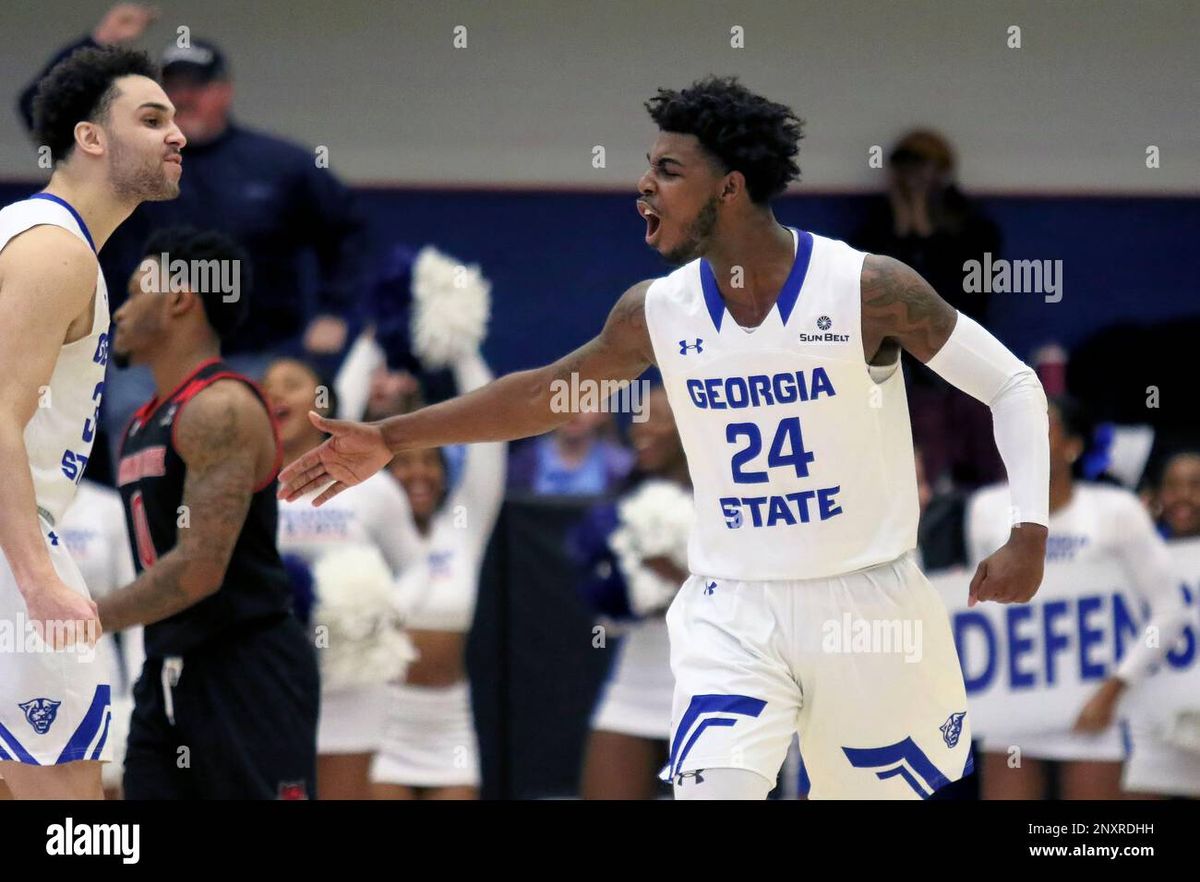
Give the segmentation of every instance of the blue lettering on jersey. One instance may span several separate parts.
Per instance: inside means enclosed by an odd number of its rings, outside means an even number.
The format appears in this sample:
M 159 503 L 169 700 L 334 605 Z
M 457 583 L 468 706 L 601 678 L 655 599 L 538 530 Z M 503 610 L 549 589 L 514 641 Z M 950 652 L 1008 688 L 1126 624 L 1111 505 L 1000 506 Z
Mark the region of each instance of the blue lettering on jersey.
M 750 525 L 755 528 L 811 523 L 815 515 L 817 520 L 824 521 L 844 513 L 834 496 L 840 491 L 840 484 L 835 486 L 778 495 L 751 497 L 723 497 L 718 500 L 723 518 L 728 528 L 737 529 L 746 524 L 745 511 L 749 511 Z M 814 513 L 812 504 L 815 500 L 816 504 Z
M 97 347 L 93 357 L 93 362 L 103 366 L 107 365 L 109 356 L 109 349 L 110 337 L 108 333 L 102 332 L 99 336 L 97 342 Z
M 825 369 L 818 365 L 808 375 L 802 370 L 771 375 L 760 374 L 743 377 L 688 379 L 686 385 L 691 402 L 699 409 L 730 409 L 791 404 L 798 401 L 805 402 L 824 396 L 832 397 L 837 394 Z

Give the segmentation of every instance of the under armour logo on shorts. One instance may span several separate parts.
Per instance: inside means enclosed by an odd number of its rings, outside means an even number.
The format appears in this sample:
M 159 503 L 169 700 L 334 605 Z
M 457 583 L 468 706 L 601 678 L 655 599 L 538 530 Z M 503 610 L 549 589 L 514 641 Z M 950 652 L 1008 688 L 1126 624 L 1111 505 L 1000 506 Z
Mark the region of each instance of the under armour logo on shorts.
M 704 769 L 678 773 L 676 777 L 675 785 L 682 786 L 686 778 L 692 778 L 696 784 L 703 783 L 704 780 L 702 776 Z

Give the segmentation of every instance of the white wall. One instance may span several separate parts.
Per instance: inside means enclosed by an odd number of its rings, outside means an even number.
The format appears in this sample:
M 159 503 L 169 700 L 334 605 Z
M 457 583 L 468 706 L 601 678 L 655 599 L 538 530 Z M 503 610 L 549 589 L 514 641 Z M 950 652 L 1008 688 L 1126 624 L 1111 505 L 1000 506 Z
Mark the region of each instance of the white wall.
M 534 185 L 618 189 L 633 187 L 654 131 L 641 103 L 660 85 L 677 88 L 706 73 L 737 73 L 752 88 L 794 107 L 809 122 L 800 160 L 809 189 L 872 189 L 881 178 L 867 163 L 867 152 L 916 122 L 940 127 L 958 144 L 963 182 L 976 190 L 1200 193 L 1200 63 L 1194 42 L 1200 33 L 1200 2 L 911 0 L 829 0 L 797 2 L 510 0 L 428 2 L 164 0 L 162 17 L 140 45 L 158 52 L 182 24 L 221 43 L 234 63 L 238 114 L 244 122 L 329 148 L 333 167 L 346 179 L 365 183 Z M 33 152 L 12 109 L 17 91 L 57 45 L 90 29 L 109 4 L 92 0 L 4 1 L 0 11 L 0 68 L 9 108 L 0 114 L 0 178 L 38 179 Z M 1161 169 L 1146 169 L 1145 150 L 1152 143 L 1161 149 Z M 468 48 L 451 47 L 453 26 L 467 26 Z M 592 146 L 606 146 L 607 169 L 592 168 Z M 1007 48 L 1009 25 L 1020 25 L 1023 49 Z M 730 28 L 745 29 L 745 49 L 730 49 Z

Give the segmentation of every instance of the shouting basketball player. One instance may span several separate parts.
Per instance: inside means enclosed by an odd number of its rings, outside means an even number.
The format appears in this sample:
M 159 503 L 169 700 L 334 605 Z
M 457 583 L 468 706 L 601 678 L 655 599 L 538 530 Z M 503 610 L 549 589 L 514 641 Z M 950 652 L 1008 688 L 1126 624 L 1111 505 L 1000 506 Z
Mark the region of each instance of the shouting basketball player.
M 661 90 L 646 106 L 660 130 L 638 186 L 648 245 L 680 268 L 665 277 L 636 284 L 618 300 L 599 336 L 552 365 L 506 376 L 468 395 L 379 423 L 349 423 L 309 417 L 333 437 L 284 470 L 280 492 L 289 499 L 319 488 L 316 505 L 370 476 L 401 450 L 451 443 L 510 439 L 546 432 L 570 418 L 555 407 L 554 380 L 633 380 L 654 362 L 660 369 L 687 456 L 697 510 L 686 581 L 667 614 L 675 688 L 668 773 L 678 798 L 764 798 L 773 785 L 793 734 L 798 730 L 813 797 L 922 798 L 970 772 L 970 733 L 964 686 L 945 608 L 914 562 L 918 508 L 912 439 L 899 357 L 901 347 L 993 410 L 996 443 L 1010 477 L 1012 528 L 1007 543 L 981 563 L 970 585 L 971 601 L 1024 602 L 1033 596 L 1042 580 L 1048 504 L 1047 403 L 1037 376 L 976 322 L 948 306 L 916 272 L 896 260 L 855 251 L 843 243 L 778 224 L 770 204 L 796 176 L 800 122 L 788 108 L 751 93 L 734 80 L 710 78 L 682 91 Z

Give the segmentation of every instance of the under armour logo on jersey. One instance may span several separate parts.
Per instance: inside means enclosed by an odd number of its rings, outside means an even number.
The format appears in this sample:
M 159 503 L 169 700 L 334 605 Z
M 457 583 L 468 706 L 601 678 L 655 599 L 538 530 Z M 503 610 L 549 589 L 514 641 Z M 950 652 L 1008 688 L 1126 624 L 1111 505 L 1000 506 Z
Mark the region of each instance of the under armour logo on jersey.
M 955 712 L 939 727 L 947 747 L 954 748 L 957 744 L 961 735 L 966 712 Z
M 709 583 L 705 585 L 704 591 L 705 595 L 712 595 L 717 587 L 717 583 L 714 581 Z
M 52 546 L 59 546 L 59 538 L 54 531 L 48 531 L 48 537 L 50 540 Z
M 24 712 L 27 720 L 37 734 L 42 735 L 47 734 L 56 717 L 57 711 L 62 702 L 46 698 L 36 698 L 18 705 Z
M 681 355 L 686 355 L 689 350 L 695 350 L 698 354 L 703 352 L 702 344 L 703 342 L 702 338 L 696 338 L 695 344 L 688 344 L 685 338 L 679 341 Z

